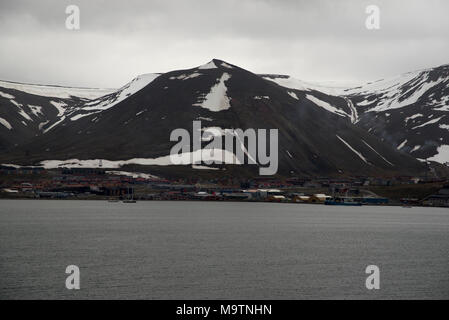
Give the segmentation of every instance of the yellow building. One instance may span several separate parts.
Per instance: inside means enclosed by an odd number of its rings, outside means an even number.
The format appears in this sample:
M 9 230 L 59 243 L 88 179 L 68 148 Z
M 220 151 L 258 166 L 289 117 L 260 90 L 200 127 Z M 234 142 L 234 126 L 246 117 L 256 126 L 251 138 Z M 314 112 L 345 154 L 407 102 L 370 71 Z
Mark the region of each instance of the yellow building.
M 324 194 L 315 194 L 311 196 L 310 197 L 308 201 L 310 203 L 324 203 L 327 199 L 331 198 L 331 197 Z

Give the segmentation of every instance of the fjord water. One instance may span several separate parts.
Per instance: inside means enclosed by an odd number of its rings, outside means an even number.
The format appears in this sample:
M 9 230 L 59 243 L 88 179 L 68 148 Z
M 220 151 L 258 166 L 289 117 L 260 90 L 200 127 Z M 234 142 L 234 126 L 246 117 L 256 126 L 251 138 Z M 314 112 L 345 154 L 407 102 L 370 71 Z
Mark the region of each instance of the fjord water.
M 209 202 L 139 202 L 135 204 L 111 203 L 103 201 L 0 200 L 0 299 L 98 298 L 127 299 L 338 299 L 423 299 L 449 298 L 449 210 L 442 208 L 413 208 L 368 206 L 358 207 L 339 207 L 299 204 Z M 81 269 L 81 290 L 69 290 L 65 289 L 66 267 L 73 264 Z M 365 286 L 365 267 L 373 264 L 380 268 L 380 290 L 367 290 Z

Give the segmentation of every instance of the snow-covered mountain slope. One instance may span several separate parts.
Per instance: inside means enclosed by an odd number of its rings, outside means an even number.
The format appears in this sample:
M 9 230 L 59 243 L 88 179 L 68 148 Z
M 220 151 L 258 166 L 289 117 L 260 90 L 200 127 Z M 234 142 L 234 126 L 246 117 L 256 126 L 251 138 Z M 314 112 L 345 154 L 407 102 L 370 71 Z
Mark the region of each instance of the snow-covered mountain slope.
M 38 96 L 54 98 L 69 99 L 73 97 L 84 99 L 95 99 L 102 96 L 109 94 L 115 91 L 115 89 L 84 88 L 70 87 L 59 86 L 51 85 L 41 85 L 20 83 L 8 81 L 4 81 L 0 80 L 0 88 L 11 89 Z
M 306 98 L 314 103 L 318 107 L 322 108 L 341 117 L 346 118 L 353 123 L 357 123 L 358 119 L 358 112 L 351 100 L 345 97 L 344 92 L 350 88 L 349 86 L 341 85 L 337 85 L 334 83 L 316 83 L 306 82 L 289 76 L 283 75 L 262 74 L 261 77 L 277 84 L 280 86 L 290 89 L 289 94 L 295 97 L 304 93 Z
M 9 82 L 5 87 L 0 86 L 0 151 L 20 145 L 37 135 L 42 134 L 48 128 L 56 123 L 63 117 L 69 105 L 74 105 L 82 102 L 81 98 L 71 96 L 70 98 L 59 98 L 65 96 L 68 91 L 63 92 L 61 91 L 57 92 L 55 87 L 41 89 L 42 96 L 37 95 L 40 86 L 35 86 L 25 85 L 22 89 L 18 83 L 11 87 Z M 3 81 L 1 85 L 6 84 Z
M 109 89 L 83 88 L 68 87 L 49 85 L 43 85 L 25 84 L 7 81 L 0 81 L 0 111 L 1 125 L 15 134 L 7 139 L 0 145 L 5 146 L 9 143 L 14 145 L 23 140 L 22 138 L 27 139 L 32 136 L 47 132 L 63 120 L 68 112 L 78 108 L 92 99 L 111 94 L 115 90 Z M 0 135 L 6 132 L 0 128 Z
M 358 125 L 388 142 L 399 150 L 406 152 L 419 159 L 423 159 L 445 163 L 449 162 L 448 152 L 449 143 L 449 64 L 435 68 L 407 73 L 390 79 L 380 80 L 360 87 L 347 90 L 344 95 L 353 102 L 359 112 L 360 118 Z
M 70 119 L 70 121 L 76 121 L 84 117 L 99 113 L 112 107 L 126 99 L 142 89 L 156 79 L 161 74 L 153 74 L 145 74 L 138 76 L 122 87 L 110 93 L 80 104 L 77 104 L 67 110 L 65 114 L 65 119 Z
M 49 130 L 14 149 L 0 159 L 1 163 L 10 163 L 30 165 L 43 164 L 86 166 L 101 162 L 117 168 L 122 165 L 139 164 L 164 166 L 174 142 L 169 140 L 173 129 L 184 128 L 191 132 L 193 120 L 201 120 L 203 131 L 214 127 L 216 132 L 229 132 L 225 129 L 278 129 L 279 172 L 285 175 L 297 174 L 308 175 L 346 174 L 375 175 L 412 174 L 425 171 L 425 166 L 406 154 L 400 152 L 354 124 L 359 116 L 347 97 L 336 97 L 316 90 L 306 91 L 284 87 L 239 67 L 223 61 L 214 59 L 204 65 L 186 70 L 179 70 L 135 81 L 112 94 L 88 102 L 84 101 L 67 107 L 60 117 L 60 121 Z M 214 157 L 224 154 L 224 150 L 216 149 Z M 190 164 L 203 165 L 196 162 Z
M 448 152 L 449 144 L 449 65 L 444 65 L 439 67 L 410 72 L 387 79 L 383 79 L 358 86 L 333 85 L 308 83 L 288 76 L 276 75 L 262 75 L 264 79 L 272 81 L 283 87 L 308 92 L 306 97 L 318 106 L 342 117 L 346 117 L 359 126 L 376 135 L 402 152 L 405 152 L 422 161 L 426 160 L 439 162 L 443 164 L 449 162 Z
M 309 82 L 294 78 L 288 75 L 266 74 L 261 74 L 260 76 L 267 80 L 272 81 L 276 83 L 281 86 L 292 89 L 304 91 L 318 91 L 329 95 L 338 96 L 344 95 L 344 92 L 361 84 L 357 83 L 351 82 L 344 83 L 330 82 Z
M 94 111 L 107 110 L 128 97 L 134 94 L 149 84 L 157 78 L 161 74 L 153 74 L 145 74 L 138 76 L 124 86 L 119 89 L 112 92 L 106 95 L 101 96 L 88 102 L 83 105 L 80 109 L 87 111 Z
M 387 79 L 383 79 L 358 87 L 347 89 L 343 93 L 350 96 L 354 95 L 366 98 L 362 101 L 357 102 L 357 106 L 361 107 L 369 112 L 378 112 L 402 108 L 414 104 L 419 101 L 428 103 L 435 107 L 444 107 L 449 98 L 444 95 L 444 91 L 447 87 L 449 79 L 449 66 L 440 66 L 442 67 L 411 72 Z
M 106 110 L 137 92 L 157 78 L 159 74 L 145 74 L 137 77 L 120 89 L 97 89 L 27 84 L 5 81 L 0 81 L 0 150 L 5 150 L 9 148 L 18 146 L 33 137 L 47 133 L 60 125 L 66 125 L 66 121 L 76 121 L 86 116 Z

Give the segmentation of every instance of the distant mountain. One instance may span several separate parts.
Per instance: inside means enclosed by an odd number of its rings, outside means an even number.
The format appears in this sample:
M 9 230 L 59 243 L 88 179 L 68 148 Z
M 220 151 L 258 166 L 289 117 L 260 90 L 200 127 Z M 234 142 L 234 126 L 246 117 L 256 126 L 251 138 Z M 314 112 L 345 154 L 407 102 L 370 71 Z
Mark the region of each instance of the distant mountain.
M 138 77 L 120 89 L 97 94 L 88 98 L 81 92 L 71 92 L 65 87 L 66 96 L 50 97 L 27 92 L 19 87 L 13 89 L 0 85 L 0 118 L 5 121 L 0 127 L 0 146 L 4 151 L 0 157 L 0 163 L 10 163 L 22 165 L 43 165 L 47 167 L 70 166 L 90 166 L 117 167 L 134 164 L 166 166 L 170 170 L 167 156 L 175 142 L 169 141 L 172 129 L 183 128 L 191 132 L 193 120 L 201 120 L 203 128 L 214 128 L 220 136 L 228 133 L 225 129 L 246 128 L 264 129 L 279 128 L 279 173 L 283 175 L 380 175 L 425 174 L 427 167 L 396 145 L 394 141 L 381 135 L 378 130 L 370 129 L 369 120 L 376 111 L 371 110 L 373 98 L 382 101 L 365 92 L 364 87 L 355 89 L 335 88 L 306 84 L 295 81 L 288 76 L 258 75 L 226 62 L 215 59 L 206 64 L 192 69 L 174 71 L 162 74 L 149 74 Z M 205 168 L 214 169 L 217 165 L 201 166 L 197 163 L 194 169 Z
M 333 87 L 307 83 L 287 76 L 271 75 L 263 75 L 267 79 L 289 88 L 309 91 L 311 95 L 320 95 L 324 92 L 335 98 L 328 97 L 324 101 L 332 107 L 327 106 L 329 111 L 348 117 L 354 123 L 393 146 L 398 150 L 405 152 L 422 161 L 435 161 L 443 164 L 449 162 L 449 65 L 444 65 L 439 67 L 411 72 L 388 79 L 383 79 L 357 87 Z M 346 100 L 346 104 L 341 99 Z
M 392 79 L 381 80 L 364 86 L 347 91 L 348 98 L 355 104 L 361 115 L 359 125 L 368 131 L 373 133 L 400 150 L 406 152 L 419 159 L 436 161 L 440 163 L 449 162 L 449 64 L 441 67 L 408 73 Z
M 25 84 L 5 81 L 0 81 L 0 152 L 4 152 L 10 148 L 17 147 L 33 139 L 34 137 L 46 132 L 62 120 L 70 109 L 74 108 L 103 95 L 110 93 L 113 90 L 101 89 L 79 88 Z

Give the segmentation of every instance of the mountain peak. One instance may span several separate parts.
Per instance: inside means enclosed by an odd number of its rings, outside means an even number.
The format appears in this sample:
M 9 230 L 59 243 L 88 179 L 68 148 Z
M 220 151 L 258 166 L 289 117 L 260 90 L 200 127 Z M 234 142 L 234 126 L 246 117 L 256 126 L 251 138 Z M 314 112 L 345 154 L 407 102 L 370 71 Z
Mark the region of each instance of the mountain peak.
M 212 61 L 218 65 L 223 63 L 227 63 L 225 61 L 217 58 L 213 58 Z
M 200 70 L 209 69 L 215 69 L 221 67 L 232 69 L 236 67 L 222 60 L 214 58 L 215 59 L 213 59 L 207 63 L 198 67 L 197 69 L 202 69 Z

